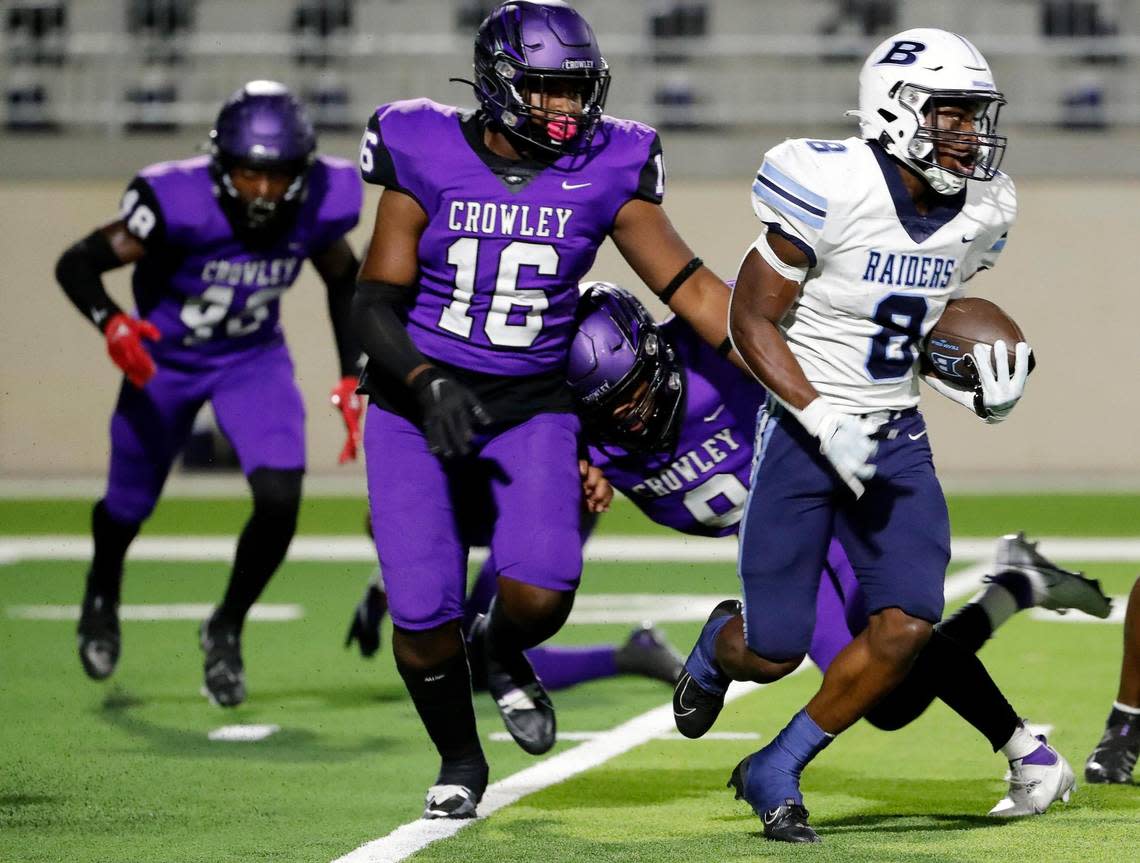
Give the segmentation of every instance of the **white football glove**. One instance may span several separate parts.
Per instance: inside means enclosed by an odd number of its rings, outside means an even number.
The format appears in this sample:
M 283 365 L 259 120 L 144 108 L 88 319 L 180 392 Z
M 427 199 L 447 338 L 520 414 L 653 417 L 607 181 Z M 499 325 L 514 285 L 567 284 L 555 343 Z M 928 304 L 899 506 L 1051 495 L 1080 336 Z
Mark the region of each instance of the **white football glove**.
M 869 462 L 878 449 L 878 443 L 870 437 L 879 428 L 875 423 L 864 418 L 842 413 L 821 398 L 817 398 L 801 411 L 792 411 L 806 430 L 820 441 L 820 451 L 828 460 L 841 478 L 859 499 L 864 492 L 863 480 L 871 479 L 877 468 Z
M 975 344 L 972 355 L 979 379 L 974 398 L 974 411 L 988 423 L 999 423 L 1007 417 L 1023 394 L 1029 370 L 1030 347 L 1026 342 L 1018 342 L 1015 347 L 1015 364 L 1012 376 L 1009 367 L 1007 346 L 1003 340 L 997 340 L 991 349 L 985 344 Z M 991 355 L 995 358 L 991 364 Z

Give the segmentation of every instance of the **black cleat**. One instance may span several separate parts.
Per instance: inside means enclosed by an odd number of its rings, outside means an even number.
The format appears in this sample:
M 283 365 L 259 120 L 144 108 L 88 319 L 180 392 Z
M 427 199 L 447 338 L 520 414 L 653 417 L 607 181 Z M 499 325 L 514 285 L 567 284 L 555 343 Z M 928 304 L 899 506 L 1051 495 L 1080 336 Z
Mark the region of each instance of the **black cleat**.
M 472 667 L 481 666 L 485 675 L 485 687 L 494 700 L 507 730 L 522 749 L 531 755 L 540 755 L 550 750 L 556 741 L 556 717 L 550 698 L 524 655 L 519 653 L 510 664 L 491 658 L 486 649 L 486 616 L 480 616 L 472 626 L 469 637 L 471 652 L 469 661 Z M 473 682 L 482 683 L 481 675 L 473 671 Z
M 712 611 L 685 663 L 674 689 L 673 706 L 675 724 L 679 732 L 686 737 L 694 739 L 701 737 L 712 727 L 722 709 L 730 680 L 715 663 L 715 640 L 720 628 L 711 625 L 723 618 L 742 613 L 740 600 L 723 600 Z
M 635 674 L 659 680 L 670 685 L 675 685 L 683 670 L 683 659 L 674 649 L 657 629 L 647 622 L 632 632 L 624 645 L 616 650 L 615 657 L 615 665 L 619 674 Z
M 213 704 L 223 707 L 234 707 L 241 704 L 246 698 L 243 664 L 240 649 L 241 628 L 219 619 L 216 615 L 203 622 L 200 631 L 200 645 L 205 654 L 203 692 Z
M 457 820 L 475 818 L 477 805 L 481 800 L 487 785 L 489 770 L 485 760 L 474 764 L 443 766 L 435 784 L 428 789 L 422 818 L 426 820 L 445 819 L 453 819 Z
M 762 821 L 764 835 L 769 840 L 793 843 L 817 843 L 821 841 L 819 835 L 808 825 L 809 811 L 801 804 L 790 798 L 781 805 L 771 809 L 760 811 L 753 808 Z M 726 786 L 735 789 L 735 800 L 746 800 L 745 793 L 748 766 L 751 756 L 747 756 L 735 767 Z
M 77 629 L 77 640 L 79 657 L 85 672 L 91 679 L 100 680 L 108 678 L 114 671 L 120 654 L 121 644 L 120 629 L 116 606 L 99 595 L 85 596 Z
M 349 647 L 355 640 L 363 658 L 371 658 L 379 651 L 381 643 L 381 624 L 387 612 L 388 605 L 385 591 L 374 581 L 370 581 L 363 597 L 354 611 L 352 620 L 345 639 L 345 648 Z
M 1088 759 L 1085 766 L 1085 780 L 1091 784 L 1133 784 L 1133 773 L 1140 751 L 1140 716 L 1135 721 L 1107 727 L 1100 741 Z

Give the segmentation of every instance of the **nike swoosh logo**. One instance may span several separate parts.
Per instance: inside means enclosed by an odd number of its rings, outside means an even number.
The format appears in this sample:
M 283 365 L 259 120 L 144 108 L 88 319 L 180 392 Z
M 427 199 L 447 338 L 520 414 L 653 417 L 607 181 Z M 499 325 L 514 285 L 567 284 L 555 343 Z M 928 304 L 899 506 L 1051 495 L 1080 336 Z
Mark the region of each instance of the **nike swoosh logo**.
M 704 422 L 712 422 L 716 420 L 725 409 L 725 405 L 721 404 L 710 416 L 704 417 Z
M 971 243 L 978 238 L 976 235 L 972 237 L 962 236 L 961 242 L 965 244 Z
M 589 182 L 576 184 L 572 184 L 568 183 L 564 180 L 561 185 L 563 190 L 574 190 L 584 188 L 593 184 Z
M 917 441 L 926 435 L 928 430 L 925 429 L 918 434 L 914 435 L 908 433 L 908 438 L 913 441 Z

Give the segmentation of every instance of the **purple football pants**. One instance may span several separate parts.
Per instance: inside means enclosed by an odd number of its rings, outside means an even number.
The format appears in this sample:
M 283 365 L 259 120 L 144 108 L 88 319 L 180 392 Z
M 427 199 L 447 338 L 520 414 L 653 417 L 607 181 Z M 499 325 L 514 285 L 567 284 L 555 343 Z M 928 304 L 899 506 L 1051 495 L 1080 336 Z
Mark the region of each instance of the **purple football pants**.
M 280 342 L 256 348 L 207 366 L 191 368 L 158 363 L 156 374 L 141 391 L 124 379 L 110 425 L 111 449 L 109 478 L 104 502 L 109 514 L 119 522 L 140 523 L 153 511 L 174 460 L 184 446 L 200 407 L 209 400 L 221 429 L 230 441 L 246 476 L 260 468 L 293 470 L 305 468 L 304 404 L 294 379 L 293 364 L 286 345 Z
M 411 421 L 370 405 L 364 435 L 370 509 L 374 537 L 394 625 L 411 630 L 431 629 L 464 616 L 468 549 L 474 545 L 489 545 L 499 574 L 535 586 L 559 591 L 576 590 L 583 569 L 579 530 L 582 493 L 578 467 L 578 418 L 571 414 L 541 414 L 512 428 L 475 438 L 472 455 L 445 463 L 429 451 L 423 434 Z

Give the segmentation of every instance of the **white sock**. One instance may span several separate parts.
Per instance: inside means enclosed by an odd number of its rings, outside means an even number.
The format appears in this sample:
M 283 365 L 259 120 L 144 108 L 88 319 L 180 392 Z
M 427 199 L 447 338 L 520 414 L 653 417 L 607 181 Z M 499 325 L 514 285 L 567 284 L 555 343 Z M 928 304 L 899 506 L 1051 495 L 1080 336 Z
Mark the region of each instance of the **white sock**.
M 1037 749 L 1042 743 L 1029 732 L 1023 724 L 1019 724 L 1010 739 L 1002 746 L 1000 750 L 1010 762 L 1026 757 Z
M 968 603 L 979 605 L 987 615 L 991 626 L 991 630 L 995 631 L 1011 617 L 1019 611 L 1020 607 L 1012 592 L 1000 584 L 996 583 L 989 583 Z
M 1119 702 L 1114 702 L 1113 705 L 1114 709 L 1127 714 L 1132 715 L 1140 716 L 1140 707 L 1136 707 L 1123 704 Z

